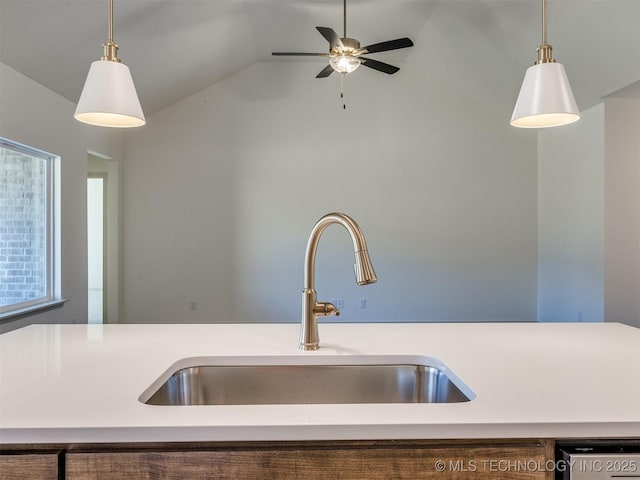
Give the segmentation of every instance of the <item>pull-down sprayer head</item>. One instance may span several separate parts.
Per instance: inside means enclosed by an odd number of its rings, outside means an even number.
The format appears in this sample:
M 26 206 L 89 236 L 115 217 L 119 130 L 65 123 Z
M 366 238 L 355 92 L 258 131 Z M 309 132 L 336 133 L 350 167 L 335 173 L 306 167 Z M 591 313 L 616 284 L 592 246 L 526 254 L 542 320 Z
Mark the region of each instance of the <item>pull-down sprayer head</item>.
M 360 286 L 371 284 L 377 282 L 377 277 L 374 270 L 367 250 L 355 251 L 355 257 L 354 270 L 356 278 L 356 283 Z

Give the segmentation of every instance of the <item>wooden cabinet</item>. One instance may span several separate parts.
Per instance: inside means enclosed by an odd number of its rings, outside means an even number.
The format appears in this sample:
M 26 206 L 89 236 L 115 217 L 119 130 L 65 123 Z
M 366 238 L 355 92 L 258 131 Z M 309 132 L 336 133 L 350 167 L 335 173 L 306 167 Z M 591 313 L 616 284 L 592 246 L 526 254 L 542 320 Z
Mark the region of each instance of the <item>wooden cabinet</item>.
M 405 480 L 431 479 L 446 480 L 553 480 L 553 440 L 528 440 L 390 441 L 373 441 L 227 443 L 223 444 L 127 445 L 71 448 L 66 454 L 66 480 L 73 480 L 143 480 L 285 480 Z
M 33 453 L 9 453 L 0 455 L 0 480 L 58 480 L 58 473 L 59 469 L 58 460 L 58 455 L 54 453 L 47 453 L 43 454 Z

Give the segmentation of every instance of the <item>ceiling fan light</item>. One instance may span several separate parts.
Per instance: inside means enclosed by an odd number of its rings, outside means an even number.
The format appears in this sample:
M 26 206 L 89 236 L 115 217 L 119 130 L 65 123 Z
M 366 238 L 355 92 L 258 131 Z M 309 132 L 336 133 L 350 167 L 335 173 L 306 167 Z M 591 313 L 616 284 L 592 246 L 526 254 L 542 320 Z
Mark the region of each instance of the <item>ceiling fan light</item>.
M 511 126 L 526 128 L 544 128 L 565 125 L 579 120 L 580 116 L 565 70 L 562 64 L 554 62 L 535 64 L 527 69 L 511 120 Z
M 337 55 L 330 57 L 329 62 L 334 70 L 340 73 L 350 73 L 356 70 L 360 66 L 361 62 L 359 58 L 355 56 L 351 55 Z
M 74 116 L 79 121 L 98 126 L 124 128 L 141 126 L 146 123 L 129 68 L 120 62 L 105 60 L 97 60 L 92 63 L 79 100 Z

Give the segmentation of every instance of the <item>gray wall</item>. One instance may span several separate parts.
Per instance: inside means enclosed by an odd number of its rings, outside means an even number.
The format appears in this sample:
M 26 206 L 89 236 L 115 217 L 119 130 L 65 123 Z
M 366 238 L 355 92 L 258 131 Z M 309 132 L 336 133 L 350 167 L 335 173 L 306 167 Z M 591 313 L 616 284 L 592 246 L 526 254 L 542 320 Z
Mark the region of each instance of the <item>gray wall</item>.
M 538 316 L 541 321 L 608 321 L 640 326 L 640 139 L 640 102 L 637 98 L 640 82 L 607 97 L 600 105 L 583 112 L 580 122 L 558 129 L 540 131 L 538 138 L 538 216 L 539 257 L 538 280 Z
M 257 64 L 150 117 L 148 126 L 128 133 L 124 149 L 120 132 L 81 125 L 72 119 L 73 104 L 0 63 L 1 87 L 0 133 L 9 138 L 62 156 L 63 295 L 70 300 L 63 308 L 1 324 L 2 331 L 33 323 L 86 322 L 86 153 L 91 149 L 119 159 L 125 150 L 122 276 L 124 322 L 298 321 L 304 249 L 310 228 L 319 216 L 334 209 L 352 214 L 365 230 L 380 282 L 367 288 L 353 286 L 349 237 L 341 229 L 332 226 L 321 241 L 318 259 L 318 287 L 322 299 L 344 298 L 345 307 L 339 321 L 380 320 L 536 320 L 537 289 L 536 132 L 514 130 L 505 123 L 504 111 L 465 89 L 442 69 L 430 70 L 427 63 L 408 64 L 394 77 L 355 73 L 346 84 L 348 109 L 341 112 L 336 78 L 324 83 L 308 78 L 316 66 L 304 63 Z M 606 196 L 605 224 L 606 320 L 635 324 L 640 316 L 637 292 L 640 269 L 638 229 L 638 114 L 637 101 L 621 98 L 607 101 L 605 112 Z M 600 133 L 587 127 L 600 121 L 598 107 L 587 112 L 581 123 L 548 133 L 575 138 L 577 151 L 599 144 Z M 598 297 L 590 310 L 572 305 L 566 320 L 597 320 Z M 367 309 L 357 309 L 360 298 L 367 298 Z M 594 166 L 587 158 L 574 167 Z M 576 204 L 586 215 L 591 210 Z M 198 309 L 188 309 L 192 299 Z
M 635 86 L 635 98 L 629 98 L 622 92 L 606 100 L 605 117 L 605 150 L 606 154 L 605 175 L 606 194 L 605 201 L 605 222 L 606 227 L 605 248 L 605 321 L 620 322 L 640 327 L 640 101 L 638 93 L 640 89 L 640 81 Z
M 322 214 L 338 210 L 354 216 L 364 231 L 380 282 L 367 288 L 354 286 L 351 245 L 345 232 L 332 226 L 321 241 L 317 261 L 318 289 L 321 300 L 345 299 L 341 321 L 536 320 L 536 132 L 516 130 L 508 125 L 509 112 L 496 108 L 451 77 L 461 73 L 431 68 L 429 62 L 414 60 L 393 77 L 362 69 L 345 81 L 347 110 L 341 111 L 339 77 L 315 81 L 316 63 L 258 63 L 150 117 L 146 128 L 126 133 L 124 169 L 123 306 L 121 322 L 299 321 L 304 249 L 312 226 Z M 367 309 L 358 309 L 360 297 L 367 299 Z M 192 300 L 197 302 L 197 310 L 188 309 Z
M 604 103 L 582 112 L 580 121 L 562 128 L 541 130 L 538 136 L 538 235 L 539 239 L 538 264 L 538 316 L 540 321 L 570 321 L 601 322 L 604 318 L 604 178 L 605 158 Z

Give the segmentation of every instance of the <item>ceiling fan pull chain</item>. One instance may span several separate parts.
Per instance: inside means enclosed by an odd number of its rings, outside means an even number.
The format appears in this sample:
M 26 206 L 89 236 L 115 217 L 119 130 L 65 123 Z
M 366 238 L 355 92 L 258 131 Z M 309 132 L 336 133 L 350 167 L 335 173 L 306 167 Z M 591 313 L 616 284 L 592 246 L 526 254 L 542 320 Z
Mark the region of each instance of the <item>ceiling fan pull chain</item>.
M 343 110 L 346 110 L 346 103 L 344 100 L 344 80 L 346 73 L 341 73 L 340 77 L 341 89 L 340 98 L 342 99 L 343 105 Z

